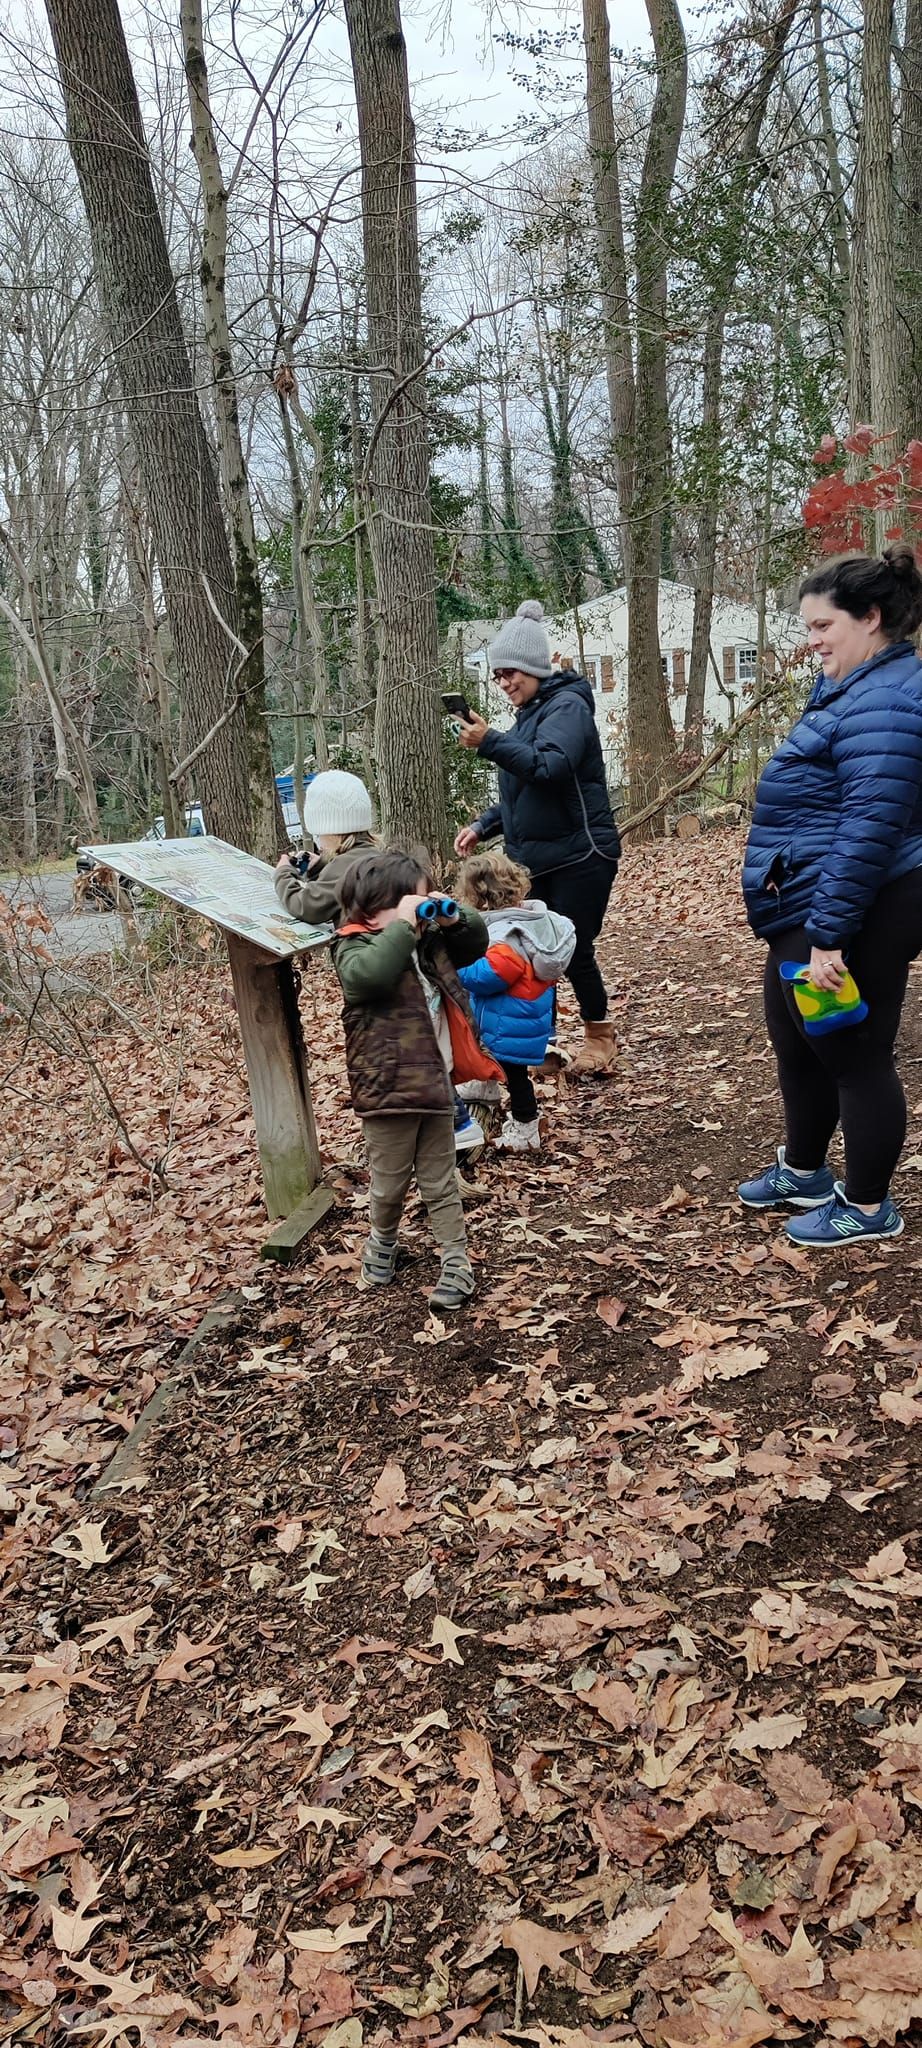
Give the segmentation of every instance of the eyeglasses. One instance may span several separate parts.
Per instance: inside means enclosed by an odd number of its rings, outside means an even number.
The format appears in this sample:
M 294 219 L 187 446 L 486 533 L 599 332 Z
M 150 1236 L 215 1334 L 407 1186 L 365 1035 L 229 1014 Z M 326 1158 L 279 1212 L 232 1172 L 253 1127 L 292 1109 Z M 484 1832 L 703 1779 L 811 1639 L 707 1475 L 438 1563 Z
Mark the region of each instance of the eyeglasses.
M 494 669 L 493 673 L 495 680 L 502 682 L 511 680 L 516 671 L 505 669 Z

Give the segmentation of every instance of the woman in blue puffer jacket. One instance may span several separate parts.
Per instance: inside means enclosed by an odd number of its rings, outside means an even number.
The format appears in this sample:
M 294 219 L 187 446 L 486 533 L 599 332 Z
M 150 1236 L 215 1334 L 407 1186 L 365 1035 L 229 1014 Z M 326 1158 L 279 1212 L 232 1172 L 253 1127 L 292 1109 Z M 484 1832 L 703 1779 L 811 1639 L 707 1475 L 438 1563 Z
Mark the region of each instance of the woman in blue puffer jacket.
M 888 1192 L 905 1137 L 907 1108 L 893 1053 L 911 963 L 922 951 L 922 665 L 912 639 L 922 622 L 922 579 L 909 546 L 891 546 L 879 557 L 845 556 L 820 566 L 800 585 L 801 613 L 822 668 L 803 715 L 768 763 L 759 781 L 743 871 L 743 889 L 750 925 L 769 945 L 764 987 L 766 1020 L 777 1061 L 787 1138 L 773 1165 L 738 1190 L 746 1207 L 802 1210 L 786 1227 L 796 1244 L 822 1245 L 899 1235 L 904 1223 Z M 820 990 L 836 992 L 848 968 L 868 1009 L 865 1019 L 811 1037 L 779 967 L 786 963 L 809 964 L 810 979 Z M 841 1121 L 845 1150 L 845 1182 L 835 1182 L 826 1158 L 829 1141 Z

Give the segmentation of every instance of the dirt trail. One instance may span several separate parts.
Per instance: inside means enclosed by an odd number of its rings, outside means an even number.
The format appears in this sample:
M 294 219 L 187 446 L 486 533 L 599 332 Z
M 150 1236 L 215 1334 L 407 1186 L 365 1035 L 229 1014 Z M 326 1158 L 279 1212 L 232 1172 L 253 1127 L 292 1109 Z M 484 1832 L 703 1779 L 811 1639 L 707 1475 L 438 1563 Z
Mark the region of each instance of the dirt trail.
M 425 1308 L 433 1257 L 415 1221 L 404 1271 L 386 1298 L 354 1290 L 365 1187 L 356 1149 L 335 1122 L 339 1205 L 293 1274 L 258 1271 L 244 1288 L 235 1330 L 201 1350 L 190 1383 L 149 1442 L 138 1481 L 79 1510 L 109 1555 L 90 1563 L 87 1533 L 29 1562 L 10 1611 L 9 1643 L 59 1731 L 52 1752 L 40 1712 L 28 1748 L 41 1797 L 61 1799 L 74 1843 L 31 1870 L 14 1860 L 6 1992 L 37 2042 L 87 2018 L 105 2042 L 182 2040 L 384 2048 L 386 2043 L 715 2044 L 896 2039 L 921 2019 L 922 1719 L 917 1522 L 922 1347 L 914 1281 L 922 1255 L 914 1135 L 900 1185 L 908 1232 L 900 1244 L 807 1257 L 733 1201 L 735 1179 L 768 1159 L 776 1139 L 774 1081 L 759 1019 L 758 950 L 741 928 L 732 842 L 633 854 L 609 943 L 623 1056 L 615 1082 L 546 1087 L 546 1153 L 524 1164 L 488 1158 L 468 1211 L 481 1288 L 469 1315 L 440 1323 Z M 912 1108 L 922 1045 L 914 990 L 902 1052 Z

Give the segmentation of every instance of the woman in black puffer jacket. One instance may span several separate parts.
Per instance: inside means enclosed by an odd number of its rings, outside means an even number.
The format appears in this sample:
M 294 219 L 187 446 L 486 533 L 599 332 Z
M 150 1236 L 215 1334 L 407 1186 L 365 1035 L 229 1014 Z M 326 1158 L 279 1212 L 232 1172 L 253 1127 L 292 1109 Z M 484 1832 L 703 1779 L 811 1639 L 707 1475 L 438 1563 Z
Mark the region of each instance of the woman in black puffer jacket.
M 457 835 L 454 849 L 465 858 L 482 842 L 501 833 L 509 856 L 530 870 L 536 895 L 554 911 L 571 918 L 576 930 L 576 945 L 568 971 L 585 1027 L 585 1041 L 574 1063 L 574 1071 L 592 1074 L 609 1071 L 615 1062 L 614 1026 L 607 1020 L 607 996 L 595 956 L 595 941 L 601 928 L 618 865 L 621 844 L 610 806 L 591 687 L 580 675 L 553 672 L 541 603 L 528 599 L 489 647 L 489 660 L 497 681 L 516 713 L 515 728 L 503 734 L 476 717 L 461 727 L 459 741 L 499 767 L 499 802 Z

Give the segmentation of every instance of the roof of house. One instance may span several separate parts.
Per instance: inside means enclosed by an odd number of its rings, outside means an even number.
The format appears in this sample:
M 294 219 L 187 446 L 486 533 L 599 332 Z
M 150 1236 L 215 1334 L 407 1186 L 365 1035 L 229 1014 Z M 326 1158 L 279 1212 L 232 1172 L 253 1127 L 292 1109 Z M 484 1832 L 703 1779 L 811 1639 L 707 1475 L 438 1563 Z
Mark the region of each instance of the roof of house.
M 623 586 L 588 600 L 578 608 L 583 639 L 627 646 L 627 591 Z M 758 622 L 757 606 L 749 600 L 714 595 L 711 639 L 717 645 L 752 645 L 756 641 Z M 694 587 L 661 578 L 659 585 L 659 629 L 662 642 L 668 647 L 670 635 L 689 637 L 695 598 Z M 803 635 L 797 615 L 771 607 L 765 617 L 770 642 L 777 646 L 794 646 Z M 573 611 L 564 611 L 547 620 L 551 641 L 576 641 L 576 621 Z

